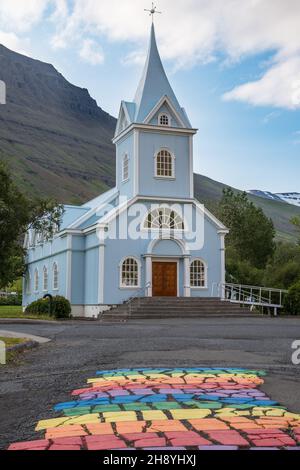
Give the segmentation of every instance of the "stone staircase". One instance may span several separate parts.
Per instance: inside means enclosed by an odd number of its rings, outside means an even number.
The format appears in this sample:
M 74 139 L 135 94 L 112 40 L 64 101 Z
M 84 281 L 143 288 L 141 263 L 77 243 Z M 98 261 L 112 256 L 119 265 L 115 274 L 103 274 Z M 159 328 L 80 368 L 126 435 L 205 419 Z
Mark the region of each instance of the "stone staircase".
M 251 312 L 249 308 L 243 308 L 238 304 L 234 304 L 224 301 L 222 301 L 218 298 L 187 298 L 165 297 L 144 297 L 133 299 L 127 303 L 125 303 L 105 312 L 101 315 L 100 320 L 106 322 L 124 322 L 130 320 L 153 319 L 178 318 L 190 318 L 235 317 L 254 317 L 259 315 Z

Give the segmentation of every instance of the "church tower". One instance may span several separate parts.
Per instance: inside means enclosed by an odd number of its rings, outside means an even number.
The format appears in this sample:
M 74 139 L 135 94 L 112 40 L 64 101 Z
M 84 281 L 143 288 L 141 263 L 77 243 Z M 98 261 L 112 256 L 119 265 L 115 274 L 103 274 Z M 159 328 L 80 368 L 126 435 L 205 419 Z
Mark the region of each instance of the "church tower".
M 133 102 L 122 101 L 114 141 L 116 148 L 116 177 L 119 194 L 130 199 L 134 197 L 158 197 L 174 199 L 190 199 L 194 198 L 193 181 L 193 137 L 198 130 L 193 129 L 185 111 L 180 105 L 168 80 L 158 51 L 155 34 L 154 25 L 152 24 L 149 50 L 143 73 Z

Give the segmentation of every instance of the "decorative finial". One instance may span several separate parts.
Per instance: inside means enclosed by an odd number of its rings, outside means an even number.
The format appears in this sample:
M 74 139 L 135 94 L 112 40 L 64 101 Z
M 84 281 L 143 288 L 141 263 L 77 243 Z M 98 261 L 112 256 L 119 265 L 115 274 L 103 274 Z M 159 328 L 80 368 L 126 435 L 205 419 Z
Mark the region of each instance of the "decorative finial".
M 144 11 L 149 12 L 149 16 L 152 16 L 152 22 L 154 22 L 154 15 L 157 14 L 162 14 L 162 12 L 158 11 L 157 12 L 157 7 L 155 6 L 153 2 L 152 3 L 152 8 L 150 10 L 146 9 L 144 9 Z

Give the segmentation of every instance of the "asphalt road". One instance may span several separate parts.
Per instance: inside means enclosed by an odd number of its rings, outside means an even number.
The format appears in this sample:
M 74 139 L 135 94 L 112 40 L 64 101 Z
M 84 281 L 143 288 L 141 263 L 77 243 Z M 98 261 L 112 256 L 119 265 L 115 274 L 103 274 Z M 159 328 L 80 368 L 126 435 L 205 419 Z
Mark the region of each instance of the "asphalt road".
M 22 355 L 20 364 L 0 367 L 0 448 L 6 448 L 9 443 L 24 440 L 35 439 L 44 436 L 33 431 L 38 420 L 60 416 L 51 409 L 56 403 L 70 400 L 70 391 L 85 385 L 86 379 L 94 376 L 96 370 L 113 368 L 148 367 L 165 367 L 198 366 L 258 368 L 268 372 L 263 389 L 273 399 L 288 407 L 290 411 L 300 412 L 300 366 L 293 365 L 291 360 L 292 352 L 291 344 L 295 340 L 300 340 L 300 318 L 261 318 L 229 319 L 217 318 L 213 319 L 178 319 L 139 321 L 122 324 L 103 324 L 95 322 L 71 322 L 49 325 L 20 325 L 12 324 L 0 325 L 2 330 L 25 332 L 35 335 L 51 338 L 52 341 Z

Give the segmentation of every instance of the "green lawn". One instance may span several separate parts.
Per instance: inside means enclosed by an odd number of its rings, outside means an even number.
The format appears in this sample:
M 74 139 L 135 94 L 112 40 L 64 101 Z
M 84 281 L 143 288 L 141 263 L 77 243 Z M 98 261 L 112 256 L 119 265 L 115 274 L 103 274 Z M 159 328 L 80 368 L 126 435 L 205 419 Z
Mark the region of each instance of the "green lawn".
M 5 343 L 6 347 L 7 348 L 20 344 L 24 343 L 28 341 L 28 339 L 24 338 L 16 338 L 4 337 L 0 337 L 0 341 L 2 341 Z M 18 351 L 7 351 L 6 358 L 6 363 L 17 362 L 18 355 Z
M 0 319 L 3 318 L 18 318 L 25 319 L 25 318 L 30 319 L 51 320 L 55 320 L 51 317 L 47 315 L 32 315 L 34 314 L 26 315 L 24 314 L 21 306 L 0 306 Z

